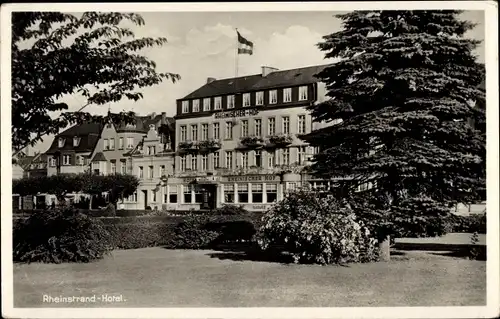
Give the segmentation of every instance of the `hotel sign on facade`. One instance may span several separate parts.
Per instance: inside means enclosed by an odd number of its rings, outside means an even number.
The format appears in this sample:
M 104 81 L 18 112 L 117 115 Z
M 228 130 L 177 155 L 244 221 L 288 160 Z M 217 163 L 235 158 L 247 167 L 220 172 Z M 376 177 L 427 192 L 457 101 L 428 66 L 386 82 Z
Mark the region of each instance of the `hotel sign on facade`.
M 234 175 L 232 176 L 220 176 L 198 177 L 194 177 L 196 178 L 190 177 L 184 178 L 184 182 L 188 182 L 195 181 L 199 183 L 203 183 L 208 182 L 212 183 L 223 182 L 280 182 L 280 175 Z
M 241 109 L 239 110 L 223 111 L 215 113 L 214 116 L 217 119 L 223 118 L 240 117 L 244 117 L 256 115 L 260 112 L 256 109 Z

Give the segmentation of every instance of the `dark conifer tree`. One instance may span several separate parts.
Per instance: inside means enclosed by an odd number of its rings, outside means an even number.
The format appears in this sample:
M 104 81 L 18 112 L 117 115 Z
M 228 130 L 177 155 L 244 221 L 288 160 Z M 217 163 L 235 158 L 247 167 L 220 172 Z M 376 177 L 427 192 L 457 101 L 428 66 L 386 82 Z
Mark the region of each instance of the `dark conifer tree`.
M 318 45 L 327 58 L 340 58 L 340 62 L 331 65 L 317 76 L 327 85 L 328 101 L 310 107 L 316 121 L 332 122 L 342 120 L 339 124 L 328 126 L 303 138 L 320 149 L 311 168 L 314 174 L 328 178 L 341 177 L 347 180 L 339 182 L 342 196 L 352 199 L 364 215 L 372 220 L 381 238 L 383 258 L 388 258 L 388 235 L 437 235 L 439 230 L 429 231 L 432 225 L 440 224 L 453 204 L 475 201 L 483 196 L 485 187 L 485 91 L 479 87 L 484 80 L 484 66 L 478 63 L 473 52 L 479 41 L 464 38 L 464 33 L 475 25 L 459 19 L 459 11 L 419 11 L 357 11 L 337 16 L 343 21 L 343 30 L 323 37 L 324 41 Z M 370 181 L 374 187 L 367 192 L 356 192 L 356 187 Z

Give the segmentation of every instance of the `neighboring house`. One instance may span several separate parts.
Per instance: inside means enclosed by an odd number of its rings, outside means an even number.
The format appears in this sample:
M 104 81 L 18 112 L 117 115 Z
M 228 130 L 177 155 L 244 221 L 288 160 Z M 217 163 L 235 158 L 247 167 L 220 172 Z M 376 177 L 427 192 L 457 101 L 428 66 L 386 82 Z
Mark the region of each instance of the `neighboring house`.
M 169 179 L 170 189 L 176 190 L 180 209 L 220 207 L 224 203 L 243 205 L 246 209 L 260 211 L 267 209 L 271 203 L 283 198 L 285 192 L 299 186 L 326 187 L 327 181 L 317 180 L 300 172 L 316 151 L 297 136 L 327 125 L 334 125 L 334 123 L 313 123 L 311 114 L 306 107 L 325 100 L 326 88 L 315 76 L 328 65 L 322 65 L 282 71 L 264 66 L 260 74 L 220 80 L 209 78 L 206 84 L 185 97 L 177 100 L 176 135 L 175 177 Z
M 47 154 L 43 153 L 36 153 L 31 161 L 27 166 L 26 169 L 26 174 L 24 174 L 28 177 L 43 176 L 47 176 L 48 156 Z
M 126 154 L 132 163 L 133 167 L 133 174 L 137 176 L 140 181 L 140 185 L 136 193 L 125 199 L 123 204 L 125 209 L 144 209 L 149 206 L 152 209 L 160 209 L 164 208 L 171 209 L 175 209 L 177 202 L 177 190 L 170 190 L 171 186 L 167 184 L 168 178 L 174 175 L 174 152 L 170 138 L 164 134 L 160 133 L 157 126 L 151 123 L 147 134 L 133 150 Z M 172 118 L 167 118 L 164 123 L 173 130 L 175 126 Z
M 46 153 L 48 165 L 47 170 L 47 175 L 52 175 L 60 173 L 81 173 L 87 171 L 89 167 L 91 156 L 99 140 L 103 125 L 96 123 L 85 123 L 80 125 L 76 125 L 64 131 L 56 136 L 52 144 Z

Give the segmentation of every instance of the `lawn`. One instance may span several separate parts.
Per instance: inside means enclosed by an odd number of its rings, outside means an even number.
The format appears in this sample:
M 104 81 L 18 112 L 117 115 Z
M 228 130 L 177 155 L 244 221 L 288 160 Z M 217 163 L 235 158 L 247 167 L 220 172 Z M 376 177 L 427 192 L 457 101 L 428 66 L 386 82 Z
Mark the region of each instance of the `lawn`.
M 116 251 L 110 256 L 98 262 L 87 264 L 64 264 L 56 265 L 46 264 L 14 265 L 14 307 L 243 307 L 247 306 L 270 307 L 308 307 L 415 306 L 463 306 L 486 305 L 486 262 L 448 256 L 442 252 L 422 251 L 396 251 L 391 262 L 340 266 L 297 265 L 253 260 L 235 252 L 228 252 L 201 250 L 195 251 L 169 250 L 158 247 L 144 249 Z M 43 294 L 53 297 L 62 296 L 116 296 L 119 301 L 111 302 L 97 301 L 93 303 L 43 303 Z

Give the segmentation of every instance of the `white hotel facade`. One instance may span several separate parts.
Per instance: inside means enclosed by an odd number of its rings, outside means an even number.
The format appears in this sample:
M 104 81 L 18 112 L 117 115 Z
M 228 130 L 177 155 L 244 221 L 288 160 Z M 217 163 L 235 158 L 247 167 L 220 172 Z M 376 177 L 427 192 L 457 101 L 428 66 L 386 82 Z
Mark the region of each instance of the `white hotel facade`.
M 206 84 L 185 97 L 177 101 L 177 114 L 175 118 L 175 145 L 174 174 L 167 179 L 167 209 L 194 209 L 213 208 L 228 204 L 240 205 L 251 211 L 263 211 L 273 202 L 281 200 L 287 191 L 306 184 L 315 187 L 326 186 L 327 182 L 314 179 L 301 171 L 314 153 L 314 149 L 297 137 L 326 124 L 313 123 L 312 118 L 306 107 L 325 100 L 325 86 L 314 77 L 327 65 L 279 71 L 273 68 L 263 67 L 261 74 L 218 80 L 208 78 Z

